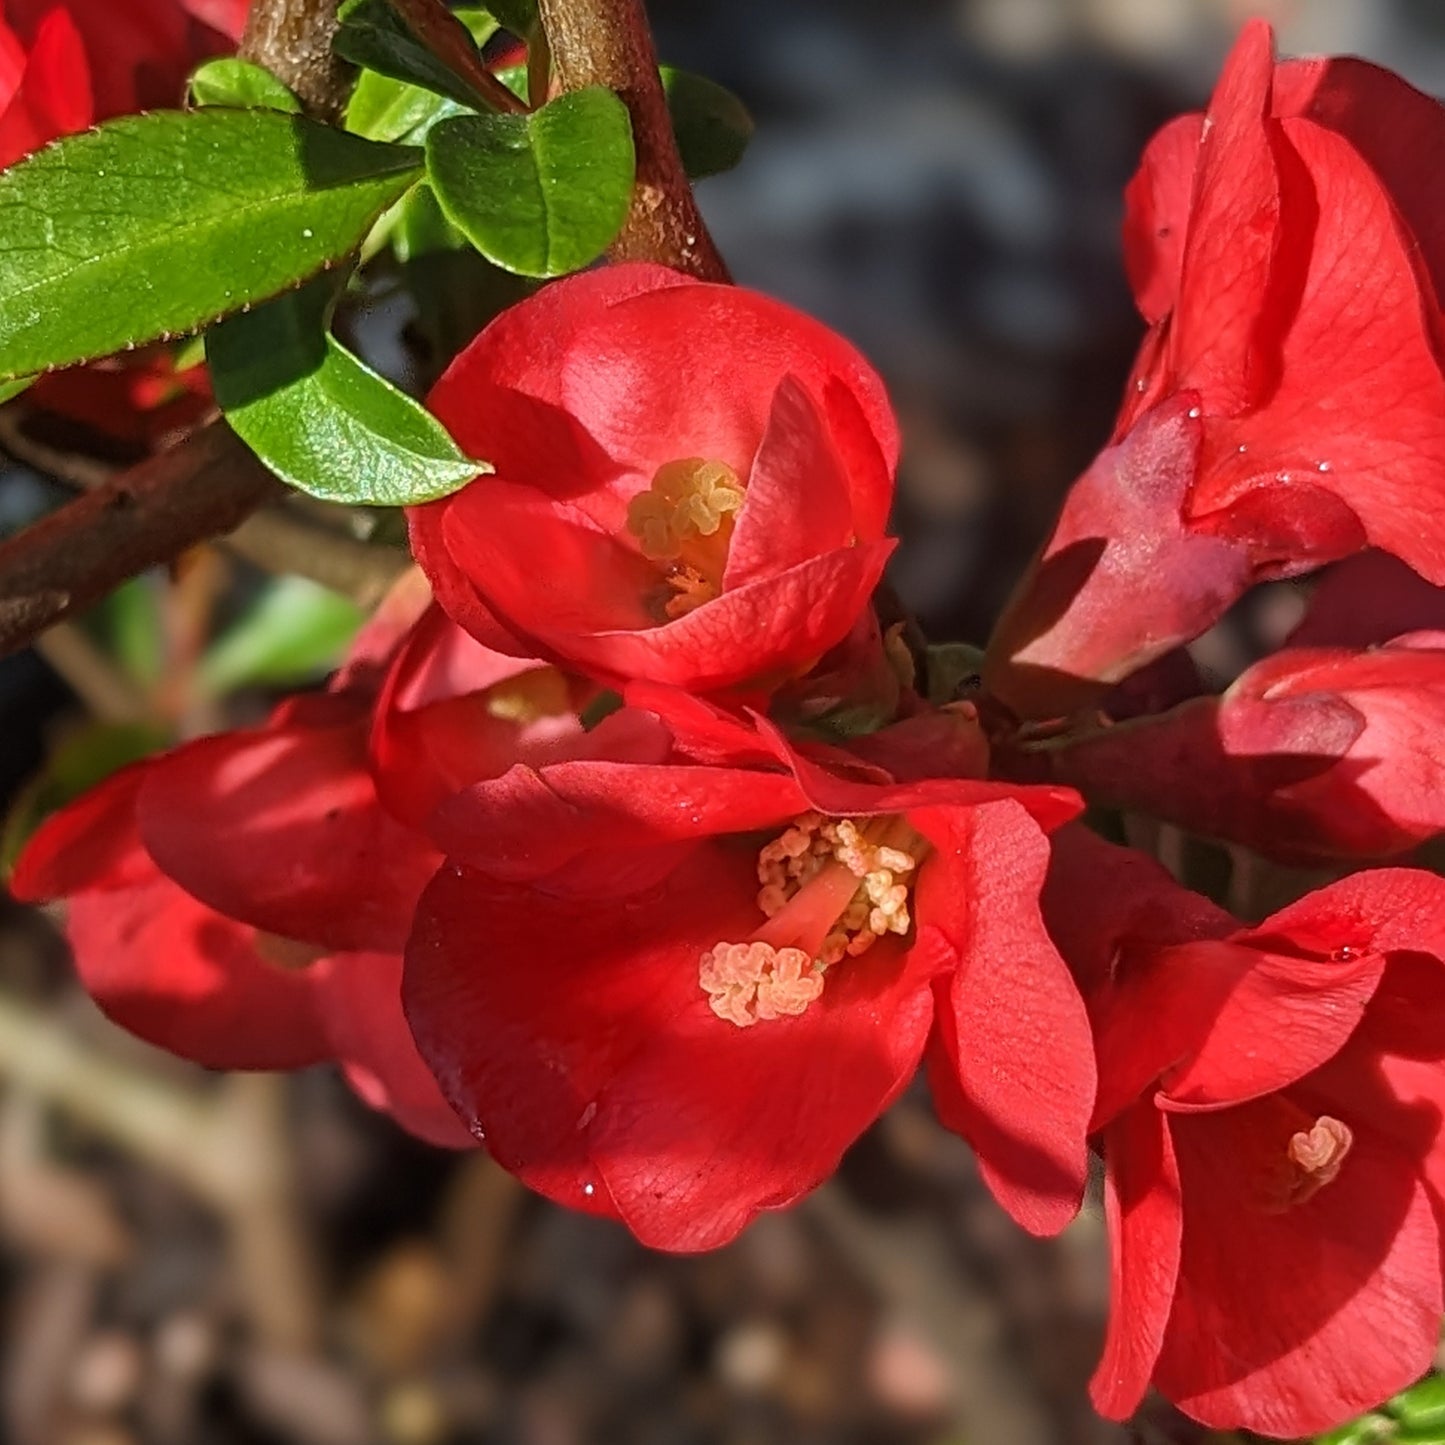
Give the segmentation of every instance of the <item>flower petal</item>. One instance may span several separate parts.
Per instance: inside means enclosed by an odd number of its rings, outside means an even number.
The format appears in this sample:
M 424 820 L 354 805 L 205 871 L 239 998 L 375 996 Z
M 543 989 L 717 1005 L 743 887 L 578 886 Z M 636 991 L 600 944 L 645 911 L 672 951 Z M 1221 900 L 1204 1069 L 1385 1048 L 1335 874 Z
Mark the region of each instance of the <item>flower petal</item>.
M 438 1084 L 419 1055 L 401 1009 L 402 956 L 395 954 L 339 953 L 319 965 L 317 986 L 331 1051 L 342 1066 L 353 1089 L 369 1106 L 388 1113 L 406 1130 L 440 1147 L 471 1148 L 478 1142 L 443 1097 Z
M 108 1018 L 148 1042 L 212 1069 L 286 1069 L 303 1067 L 331 1057 L 310 972 L 285 970 L 264 960 L 257 950 L 255 930 L 213 912 L 155 871 L 148 882 L 101 893 L 83 893 L 71 899 L 66 930 L 82 984 Z
M 1439 1228 L 1415 1161 L 1373 1132 L 1367 1119 L 1346 1117 L 1354 1139 L 1337 1177 L 1302 1202 L 1283 1210 L 1259 1201 L 1252 1165 L 1277 1154 L 1282 1164 L 1295 1120 L 1273 1099 L 1222 1112 L 1171 1120 L 1185 1206 L 1182 1260 L 1174 1308 L 1156 1371 L 1158 1387 L 1191 1416 L 1214 1428 L 1245 1428 L 1280 1436 L 1310 1435 L 1337 1425 L 1403 1388 L 1430 1366 L 1442 1309 Z
M 1000 1202 L 1018 1222 L 1035 1234 L 1058 1232 L 1079 1210 L 1087 1169 L 1086 1137 L 1096 1089 L 1093 1046 L 1083 1001 L 1043 924 L 1038 902 L 1049 859 L 1048 839 L 1016 802 L 1002 801 L 970 810 L 928 809 L 909 813 L 909 821 L 931 841 L 938 853 L 925 862 L 918 881 L 916 905 L 920 949 L 929 948 L 954 967 L 938 984 L 938 1025 L 929 1057 L 929 1079 L 941 1119 L 973 1144 L 985 1179 Z
M 201 739 L 156 760 L 146 774 L 137 805 L 141 835 L 150 854 L 168 876 L 212 907 L 267 931 L 334 949 L 400 949 L 406 938 L 416 897 L 439 861 L 420 834 L 391 819 L 379 805 L 367 766 L 364 715 L 334 726 L 283 725 Z
M 1167 1121 L 1148 1104 L 1125 1111 L 1104 1135 L 1105 1178 L 1104 1199 L 1111 1254 L 1111 1294 L 1106 1337 L 1100 1361 L 1090 1385 L 1090 1397 L 1101 1414 L 1120 1421 L 1132 1415 L 1146 1391 L 1163 1342 L 1178 1275 L 1182 1221 L 1179 1177 Z

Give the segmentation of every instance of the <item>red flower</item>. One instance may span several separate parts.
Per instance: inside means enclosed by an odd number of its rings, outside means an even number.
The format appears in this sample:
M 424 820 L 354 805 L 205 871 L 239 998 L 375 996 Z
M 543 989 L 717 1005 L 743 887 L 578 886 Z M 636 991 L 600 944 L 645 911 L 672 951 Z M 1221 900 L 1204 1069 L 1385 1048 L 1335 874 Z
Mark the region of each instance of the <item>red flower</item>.
M 1078 806 L 1066 792 L 945 777 L 900 783 L 829 748 L 798 753 L 766 722 L 748 734 L 705 710 L 693 720 L 721 762 L 585 760 L 514 770 L 452 798 L 435 813 L 431 829 L 450 857 L 422 898 L 407 955 L 403 1000 L 418 1045 L 451 1100 L 505 1166 L 552 1199 L 623 1220 L 644 1243 L 676 1251 L 710 1248 L 730 1240 L 759 1210 L 785 1205 L 825 1179 L 846 1147 L 904 1090 L 925 1054 L 940 1115 L 974 1144 L 994 1193 L 1028 1229 L 1056 1231 L 1078 1208 L 1094 1072 L 1081 1001 L 1043 930 L 1036 901 L 1048 853 L 1045 833 Z
M 1237 841 L 1283 861 L 1309 864 L 1336 859 L 1378 859 L 1400 854 L 1445 828 L 1445 762 L 1438 741 L 1445 729 L 1445 632 L 1420 632 L 1363 653 L 1347 648 L 1288 648 L 1246 670 L 1222 696 L 1190 700 L 1170 712 L 1107 728 L 1072 744 L 1047 748 L 1055 779 L 1081 789 L 1097 803 L 1151 813 L 1201 833 Z
M 1386 1398 L 1429 1367 L 1442 1310 L 1440 1223 L 1445 1167 L 1439 1132 L 1445 1100 L 1445 879 L 1410 869 L 1361 873 L 1309 895 L 1255 928 L 1244 928 L 1137 857 L 1087 836 L 1060 841 L 1044 900 L 1060 945 L 1092 988 L 1100 1066 L 1098 1128 L 1106 1165 L 1105 1204 L 1113 1256 L 1113 1297 L 1104 1355 L 1092 1386 L 1097 1408 L 1115 1419 L 1131 1414 L 1150 1381 L 1193 1417 L 1212 1427 L 1294 1437 L 1328 1429 Z
M 204 59 L 233 49 L 244 22 L 249 0 L 44 0 L 3 0 L 3 17 L 36 61 L 47 26 L 55 26 L 54 15 L 61 14 L 83 49 L 84 58 L 72 68 L 52 71 L 34 80 L 57 93 L 62 89 L 95 97 L 93 114 L 38 135 L 27 150 L 56 136 L 78 130 L 95 121 L 150 108 L 179 106 L 188 73 Z M 23 152 L 5 157 L 7 164 Z
M 1208 627 L 1253 580 L 1295 574 L 1373 544 L 1400 557 L 1432 581 L 1445 584 L 1445 385 L 1438 349 L 1445 264 L 1445 208 L 1431 179 L 1433 158 L 1445 156 L 1445 110 L 1390 73 L 1354 59 L 1273 63 L 1268 25 L 1246 25 L 1204 116 L 1184 116 L 1156 135 L 1128 192 L 1125 250 L 1137 301 L 1149 325 L 1113 440 L 1068 498 L 1054 538 L 997 632 L 994 663 L 996 682 L 1015 705 L 1034 714 L 1066 711 L 1092 692 Z
M 83 41 L 68 11 L 59 7 L 51 9 L 33 28 L 28 47 L 7 23 L 0 22 L 0 166 L 7 166 L 57 136 L 82 130 L 93 122 L 94 113 L 88 61 Z M 5 20 L 14 20 L 6 6 Z
M 771 687 L 805 670 L 847 635 L 863 611 L 893 544 L 884 535 L 897 450 L 896 429 L 880 381 L 851 347 L 817 323 L 772 300 L 738 288 L 700 283 L 659 266 L 618 265 L 554 283 L 495 320 L 456 360 L 430 396 L 430 405 L 471 455 L 487 458 L 495 470 L 454 495 L 410 512 L 413 548 L 448 613 L 490 647 L 548 657 L 606 682 L 641 677 L 697 689 L 722 689 L 746 682 Z
M 12 886 L 17 898 L 69 898 L 68 932 L 82 981 L 108 1015 L 150 1042 L 212 1067 L 291 1067 L 336 1057 L 361 1095 L 425 1138 L 457 1147 L 474 1141 L 441 1096 L 411 1041 L 400 1007 L 401 951 L 419 893 L 441 860 L 411 818 L 451 786 L 506 769 L 519 754 L 548 756 L 581 732 L 567 695 L 548 668 L 487 653 L 430 609 L 397 646 L 398 619 L 383 610 L 328 696 L 293 699 L 262 728 L 206 738 L 125 770 L 44 824 L 18 862 Z M 472 741 L 464 760 L 456 745 L 464 730 Z

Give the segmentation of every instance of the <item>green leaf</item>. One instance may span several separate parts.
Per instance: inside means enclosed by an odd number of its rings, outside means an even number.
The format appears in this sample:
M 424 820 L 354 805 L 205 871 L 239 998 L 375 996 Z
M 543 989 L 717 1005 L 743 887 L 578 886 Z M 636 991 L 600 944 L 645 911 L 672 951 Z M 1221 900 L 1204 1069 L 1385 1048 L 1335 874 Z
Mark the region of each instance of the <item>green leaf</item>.
M 1405 1425 L 1413 1427 L 1433 1427 L 1445 1425 L 1445 1376 L 1431 1374 L 1418 1381 L 1415 1385 L 1393 1398 L 1386 1407 Z
M 537 0 L 491 0 L 487 7 L 504 28 L 519 39 L 527 40 L 537 22 Z
M 428 178 L 444 213 L 490 261 L 519 274 L 546 278 L 577 270 L 597 257 L 616 235 L 625 219 L 632 191 L 635 159 L 628 111 L 616 95 L 602 87 L 592 87 L 560 97 L 531 115 L 460 116 L 436 125 L 427 137 Z
M 265 68 L 234 57 L 223 57 L 204 62 L 189 79 L 189 96 L 192 104 L 198 106 L 221 106 L 237 108 L 266 108 L 287 113 L 300 113 L 300 102 L 288 88 Z
M 349 503 L 403 505 L 442 497 L 488 469 L 485 463 L 466 459 L 441 424 L 424 408 L 358 360 L 325 330 L 332 288 L 324 279 L 248 314 L 229 319 L 207 336 L 207 356 L 216 397 L 232 427 L 271 470 L 291 485 L 314 496 Z
M 21 790 L 0 828 L 0 864 L 9 869 L 25 844 L 46 818 L 126 765 L 159 750 L 170 742 L 167 730 L 157 723 L 113 724 L 91 723 L 70 734 L 54 751 L 42 771 Z
M 24 392 L 37 378 L 34 374 L 0 382 L 0 404 L 10 400 Z
M 703 76 L 663 65 L 660 71 L 679 151 L 689 178 L 697 179 L 729 170 L 741 160 L 754 130 L 753 118 L 739 99 L 724 87 Z
M 288 576 L 271 581 L 257 600 L 207 651 L 199 663 L 197 681 L 211 697 L 219 697 L 245 686 L 295 687 L 323 676 L 336 665 L 366 616 L 353 602 L 304 577 Z
M 379 217 L 419 176 L 419 153 L 411 148 L 376 144 L 297 116 L 267 111 L 202 110 L 123 117 L 88 133 L 63 139 L 0 174 L 0 377 L 11 378 L 106 355 L 141 342 L 188 332 L 287 288 L 347 256 Z
M 363 70 L 352 93 L 346 112 L 346 125 L 349 130 L 373 140 L 392 142 L 422 134 L 436 118 L 458 113 L 456 103 L 427 89 L 369 70 Z
M 484 103 L 467 78 L 457 73 L 416 36 L 387 0 L 345 0 L 338 12 L 339 28 L 332 44 L 336 53 L 368 70 L 442 94 L 469 107 Z M 478 28 L 471 28 L 458 17 L 453 17 L 460 40 L 478 46 L 496 30 L 496 22 L 482 11 Z

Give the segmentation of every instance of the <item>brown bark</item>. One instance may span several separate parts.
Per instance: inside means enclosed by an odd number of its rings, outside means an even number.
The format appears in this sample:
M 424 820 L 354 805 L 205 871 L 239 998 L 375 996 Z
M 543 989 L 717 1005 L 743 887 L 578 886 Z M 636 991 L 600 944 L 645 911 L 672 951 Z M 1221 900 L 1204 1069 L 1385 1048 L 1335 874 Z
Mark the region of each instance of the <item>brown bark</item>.
M 336 16 L 339 0 L 253 0 L 238 53 L 241 57 L 266 67 L 296 94 L 307 114 L 318 120 L 332 122 L 339 119 L 348 93 L 351 68 L 332 51 L 332 41 L 338 27 Z
M 555 77 L 564 92 L 600 84 L 617 92 L 631 114 L 637 161 L 637 178 L 628 218 L 608 254 L 611 259 L 658 261 L 710 281 L 729 281 L 729 272 L 703 221 L 678 152 L 657 65 L 656 52 L 642 0 L 539 0 L 538 8 L 550 50 Z
M 111 482 L 71 502 L 0 546 L 0 656 L 25 644 L 38 632 L 97 602 L 122 581 L 170 560 L 196 543 L 233 530 L 263 501 L 283 494 L 284 488 L 224 424 L 215 422 L 168 451 L 117 475 Z

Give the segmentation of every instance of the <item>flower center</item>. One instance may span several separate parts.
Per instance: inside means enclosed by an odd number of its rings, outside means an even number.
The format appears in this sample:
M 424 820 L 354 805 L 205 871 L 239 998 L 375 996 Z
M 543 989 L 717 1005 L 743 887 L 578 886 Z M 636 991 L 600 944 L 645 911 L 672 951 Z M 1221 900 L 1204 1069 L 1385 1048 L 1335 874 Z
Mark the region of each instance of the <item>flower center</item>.
M 742 506 L 744 492 L 736 473 L 723 462 L 694 457 L 668 461 L 657 470 L 648 490 L 634 496 L 628 504 L 627 525 L 645 557 L 659 565 L 665 586 L 659 605 L 665 620 L 684 616 L 720 594 L 736 514 Z
M 847 957 L 859 956 L 885 934 L 905 934 L 910 927 L 909 894 L 928 844 L 899 817 L 855 821 L 807 813 L 758 853 L 758 907 L 767 919 L 745 943 L 720 942 L 701 957 L 698 978 L 715 1015 L 740 1027 L 802 1012 L 822 993 L 826 972 Z
M 1353 1143 L 1353 1133 L 1346 1124 L 1330 1116 L 1319 1116 L 1311 1127 L 1293 1134 L 1287 1147 L 1287 1158 L 1292 1171 L 1286 1207 L 1302 1204 L 1337 1177 Z

